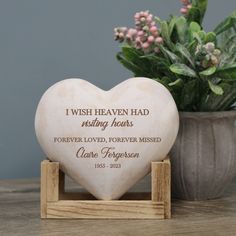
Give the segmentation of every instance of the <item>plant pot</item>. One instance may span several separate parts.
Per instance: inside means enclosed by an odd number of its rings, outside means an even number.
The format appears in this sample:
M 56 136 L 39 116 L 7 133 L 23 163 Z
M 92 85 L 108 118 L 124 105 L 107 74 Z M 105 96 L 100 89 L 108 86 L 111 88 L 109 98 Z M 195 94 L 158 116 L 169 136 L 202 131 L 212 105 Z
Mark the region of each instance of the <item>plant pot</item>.
M 212 112 L 202 113 L 186 112 L 180 113 L 180 127 L 177 139 L 171 151 L 172 169 L 172 194 L 175 198 L 187 200 L 203 200 L 221 197 L 225 189 L 235 175 L 236 171 L 236 111 L 231 111 L 227 112 Z

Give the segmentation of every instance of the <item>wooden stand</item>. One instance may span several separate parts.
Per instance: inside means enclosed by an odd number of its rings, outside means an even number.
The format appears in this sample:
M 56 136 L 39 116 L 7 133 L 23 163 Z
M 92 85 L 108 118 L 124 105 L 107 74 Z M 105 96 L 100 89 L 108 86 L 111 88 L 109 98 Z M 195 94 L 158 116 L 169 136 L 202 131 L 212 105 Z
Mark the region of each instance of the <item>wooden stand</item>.
M 41 166 L 41 218 L 56 218 L 73 219 L 71 218 L 84 219 L 167 219 L 171 218 L 170 173 L 170 162 L 168 158 L 166 160 L 159 162 L 151 162 L 152 171 L 151 175 L 152 181 L 152 193 L 127 193 L 119 200 L 103 201 L 105 200 L 96 200 L 91 194 L 85 193 L 75 193 L 65 192 L 65 188 L 64 184 L 65 176 L 63 172 L 59 169 L 59 162 L 51 162 L 47 160 L 42 161 Z

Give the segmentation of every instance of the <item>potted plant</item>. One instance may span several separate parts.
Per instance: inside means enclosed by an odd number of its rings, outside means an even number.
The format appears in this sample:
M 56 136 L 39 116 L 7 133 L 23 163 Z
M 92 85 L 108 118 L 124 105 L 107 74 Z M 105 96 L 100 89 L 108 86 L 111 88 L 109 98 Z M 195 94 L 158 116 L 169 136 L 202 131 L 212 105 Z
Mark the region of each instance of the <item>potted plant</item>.
M 175 144 L 171 152 L 172 164 L 172 178 L 173 194 L 176 198 L 191 200 L 200 200 L 216 198 L 221 196 L 225 188 L 235 175 L 236 171 L 236 114 L 234 110 L 236 99 L 236 10 L 223 21 L 211 32 L 204 31 L 202 24 L 208 4 L 208 0 L 182 0 L 183 7 L 181 9 L 182 16 L 172 16 L 167 20 L 162 20 L 154 16 L 148 11 L 142 11 L 135 14 L 135 28 L 121 27 L 115 29 L 115 39 L 121 43 L 121 50 L 117 55 L 118 60 L 137 77 L 142 76 L 151 78 L 161 83 L 168 88 L 175 100 L 180 114 L 180 130 Z

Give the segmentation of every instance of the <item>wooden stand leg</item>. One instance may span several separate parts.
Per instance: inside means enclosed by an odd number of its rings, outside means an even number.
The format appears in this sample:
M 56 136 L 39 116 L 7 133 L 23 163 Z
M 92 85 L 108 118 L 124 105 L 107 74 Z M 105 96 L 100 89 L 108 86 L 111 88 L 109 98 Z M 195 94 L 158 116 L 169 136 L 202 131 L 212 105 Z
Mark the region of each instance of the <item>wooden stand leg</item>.
M 61 195 L 62 197 L 65 193 L 65 176 L 64 171 L 63 173 L 60 169 L 59 171 L 59 199 L 61 199 Z
M 40 202 L 41 214 L 41 218 L 47 218 L 47 163 L 50 161 L 43 160 L 45 161 L 41 162 L 41 179 L 40 196 Z
M 169 159 L 167 159 L 162 162 L 153 162 L 152 165 L 152 201 L 157 202 L 164 202 L 164 212 L 166 220 L 171 218 L 171 180 L 170 163 Z
M 41 164 L 41 218 L 47 218 L 47 203 L 50 202 L 55 202 L 59 201 L 59 190 L 64 190 L 64 183 L 63 176 L 64 174 L 60 171 L 59 170 L 59 163 L 57 162 L 51 162 L 47 160 L 44 160 Z

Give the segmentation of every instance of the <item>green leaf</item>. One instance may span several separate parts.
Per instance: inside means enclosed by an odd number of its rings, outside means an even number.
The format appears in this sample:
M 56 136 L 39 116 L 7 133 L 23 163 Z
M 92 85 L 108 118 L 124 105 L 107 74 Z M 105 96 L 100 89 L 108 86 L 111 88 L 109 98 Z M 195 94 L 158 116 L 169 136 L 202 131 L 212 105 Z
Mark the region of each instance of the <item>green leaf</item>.
M 222 88 L 218 85 L 214 84 L 209 80 L 208 83 L 211 90 L 213 92 L 217 95 L 223 95 L 224 92 Z
M 201 40 L 201 41 L 205 42 L 206 38 L 207 35 L 205 31 L 202 30 L 197 33 L 199 37 Z
M 168 87 L 168 84 L 171 83 L 171 79 L 165 76 L 160 79 L 158 78 L 152 78 L 155 80 L 158 82 L 159 82 L 165 86 Z
M 227 84 L 221 84 L 222 89 L 223 87 L 224 93 L 221 97 L 219 95 L 218 98 L 219 98 L 218 103 L 216 109 L 220 111 L 231 110 L 236 101 L 236 84 L 231 85 Z
M 190 53 L 187 48 L 183 45 L 179 43 L 177 43 L 176 46 L 176 48 L 181 55 L 185 58 L 186 58 L 189 63 L 194 67 L 195 66 L 193 61 L 192 58 L 191 54 Z
M 183 44 L 186 42 L 187 34 L 188 26 L 187 21 L 185 17 L 182 16 L 180 17 L 176 20 L 175 28 L 177 32 L 178 41 Z
M 131 61 L 139 61 L 139 62 L 141 61 L 137 59 L 142 55 L 138 50 L 137 51 L 134 47 L 126 46 L 122 46 L 122 52 L 123 54 L 126 58 L 127 59 Z
M 147 55 L 142 57 L 140 57 L 148 60 L 149 60 L 149 61 L 153 66 L 157 65 L 161 65 L 165 67 L 169 67 L 170 65 L 170 64 L 166 58 L 160 57 L 153 55 Z
M 170 51 L 166 48 L 164 46 L 160 45 L 159 47 L 161 51 L 166 57 L 170 59 L 172 63 L 175 63 L 180 61 L 180 58 L 175 54 Z
M 234 26 L 235 26 L 236 22 L 236 11 L 234 11 L 231 15 L 221 22 L 214 30 L 214 31 L 216 34 L 217 35 L 218 35 L 229 29 Z
M 201 29 L 200 25 L 196 22 L 191 22 L 190 24 L 190 28 L 191 32 L 196 32 L 196 33 L 200 31 Z
M 222 77 L 222 79 L 226 80 L 230 79 L 231 80 L 235 80 L 236 82 L 236 63 L 232 65 L 229 65 L 225 67 L 218 69 L 217 74 L 218 76 Z
M 233 105 L 236 101 L 236 84 L 231 85 L 227 83 L 221 83 L 220 86 L 223 89 L 224 93 L 223 95 L 219 96 L 212 92 L 202 101 L 201 108 L 202 111 L 224 111 L 232 109 Z
M 152 79 L 160 83 L 166 87 L 170 92 L 172 92 L 170 87 L 169 86 L 170 81 L 171 83 L 171 79 L 165 76 L 160 79 L 161 78 L 154 78 Z
M 150 60 L 150 62 L 154 63 L 162 61 L 163 62 L 167 63 L 168 60 L 162 57 L 160 57 L 155 54 L 147 54 L 140 57 L 142 59 L 146 59 Z
M 122 52 L 121 52 L 117 54 L 117 59 L 124 67 L 133 72 L 135 76 L 145 76 L 149 77 L 149 75 L 138 66 L 133 63 L 125 58 Z
M 170 39 L 169 29 L 168 24 L 166 21 L 162 21 L 161 24 L 161 35 L 165 43 L 171 48 L 173 47 L 172 43 Z
M 168 84 L 170 87 L 182 87 L 183 83 L 183 80 L 181 79 L 177 79 L 177 80 Z
M 221 37 L 220 43 L 221 43 L 220 47 L 221 47 L 223 51 L 229 51 L 229 48 L 233 45 L 231 44 L 236 45 L 236 35 L 233 31 L 232 33 L 232 30 L 229 30 L 227 31 L 222 34 L 221 35 L 222 39 Z
M 188 44 L 188 49 L 192 55 L 194 55 L 196 51 L 196 49 L 198 45 L 198 41 L 194 39 Z
M 179 110 L 184 111 L 193 111 L 194 109 L 194 105 L 196 97 L 196 80 L 192 80 L 184 84 L 183 90 L 182 90 L 179 108 Z
M 208 0 L 197 0 L 197 6 L 200 12 L 200 13 L 201 18 L 199 22 L 201 25 L 204 18 L 207 8 L 208 4 Z
M 184 86 L 184 82 L 183 80 L 179 78 L 180 79 L 178 79 L 173 82 L 169 83 L 167 88 L 168 88 L 172 95 L 175 101 L 177 106 L 179 107 L 180 106 L 181 96 L 182 91 Z
M 153 70 L 153 64 L 145 58 L 142 58 L 143 53 L 135 48 L 128 45 L 124 45 L 121 49 L 122 49 L 122 54 L 123 62 L 122 64 L 127 68 L 135 73 L 136 76 L 138 72 L 138 75 L 143 76 L 150 76 Z M 120 62 L 122 62 L 121 59 Z
M 176 16 L 172 16 L 169 23 L 169 32 L 170 38 L 172 34 L 175 26 L 178 19 Z
M 193 34 L 193 38 L 197 40 L 199 44 L 202 44 L 202 40 L 198 33 L 194 32 Z
M 205 43 L 211 42 L 215 42 L 216 40 L 216 34 L 214 32 L 210 32 L 206 34 Z
M 184 64 L 177 63 L 175 64 L 174 64 L 170 66 L 170 70 L 174 73 L 179 75 L 183 75 L 188 77 L 192 77 L 196 78 L 197 76 L 196 72 Z
M 201 18 L 201 13 L 199 9 L 199 8 L 193 6 L 191 9 L 190 8 L 187 16 L 188 21 L 190 22 L 195 21 L 193 22 L 197 22 L 201 24 L 202 19 Z
M 191 22 L 189 28 L 188 33 L 189 37 L 188 41 L 192 41 L 194 38 L 194 34 L 199 34 L 200 31 L 201 33 L 201 28 L 199 24 L 195 22 Z
M 147 70 L 149 70 L 152 75 L 152 77 L 159 77 L 163 76 L 163 74 L 167 75 L 169 70 L 169 67 L 172 63 L 168 61 L 168 59 L 162 57 L 164 56 L 158 56 L 154 54 L 147 54 L 140 57 L 140 58 L 147 61 L 149 63 L 146 66 Z
M 188 15 L 187 16 L 189 22 L 195 21 L 201 25 L 203 25 L 202 24 L 205 14 L 208 4 L 208 0 L 193 0 L 191 1 L 193 6 L 189 11 Z
M 211 67 L 199 73 L 201 76 L 208 76 L 213 75 L 216 71 L 216 67 L 214 66 L 212 67 Z

